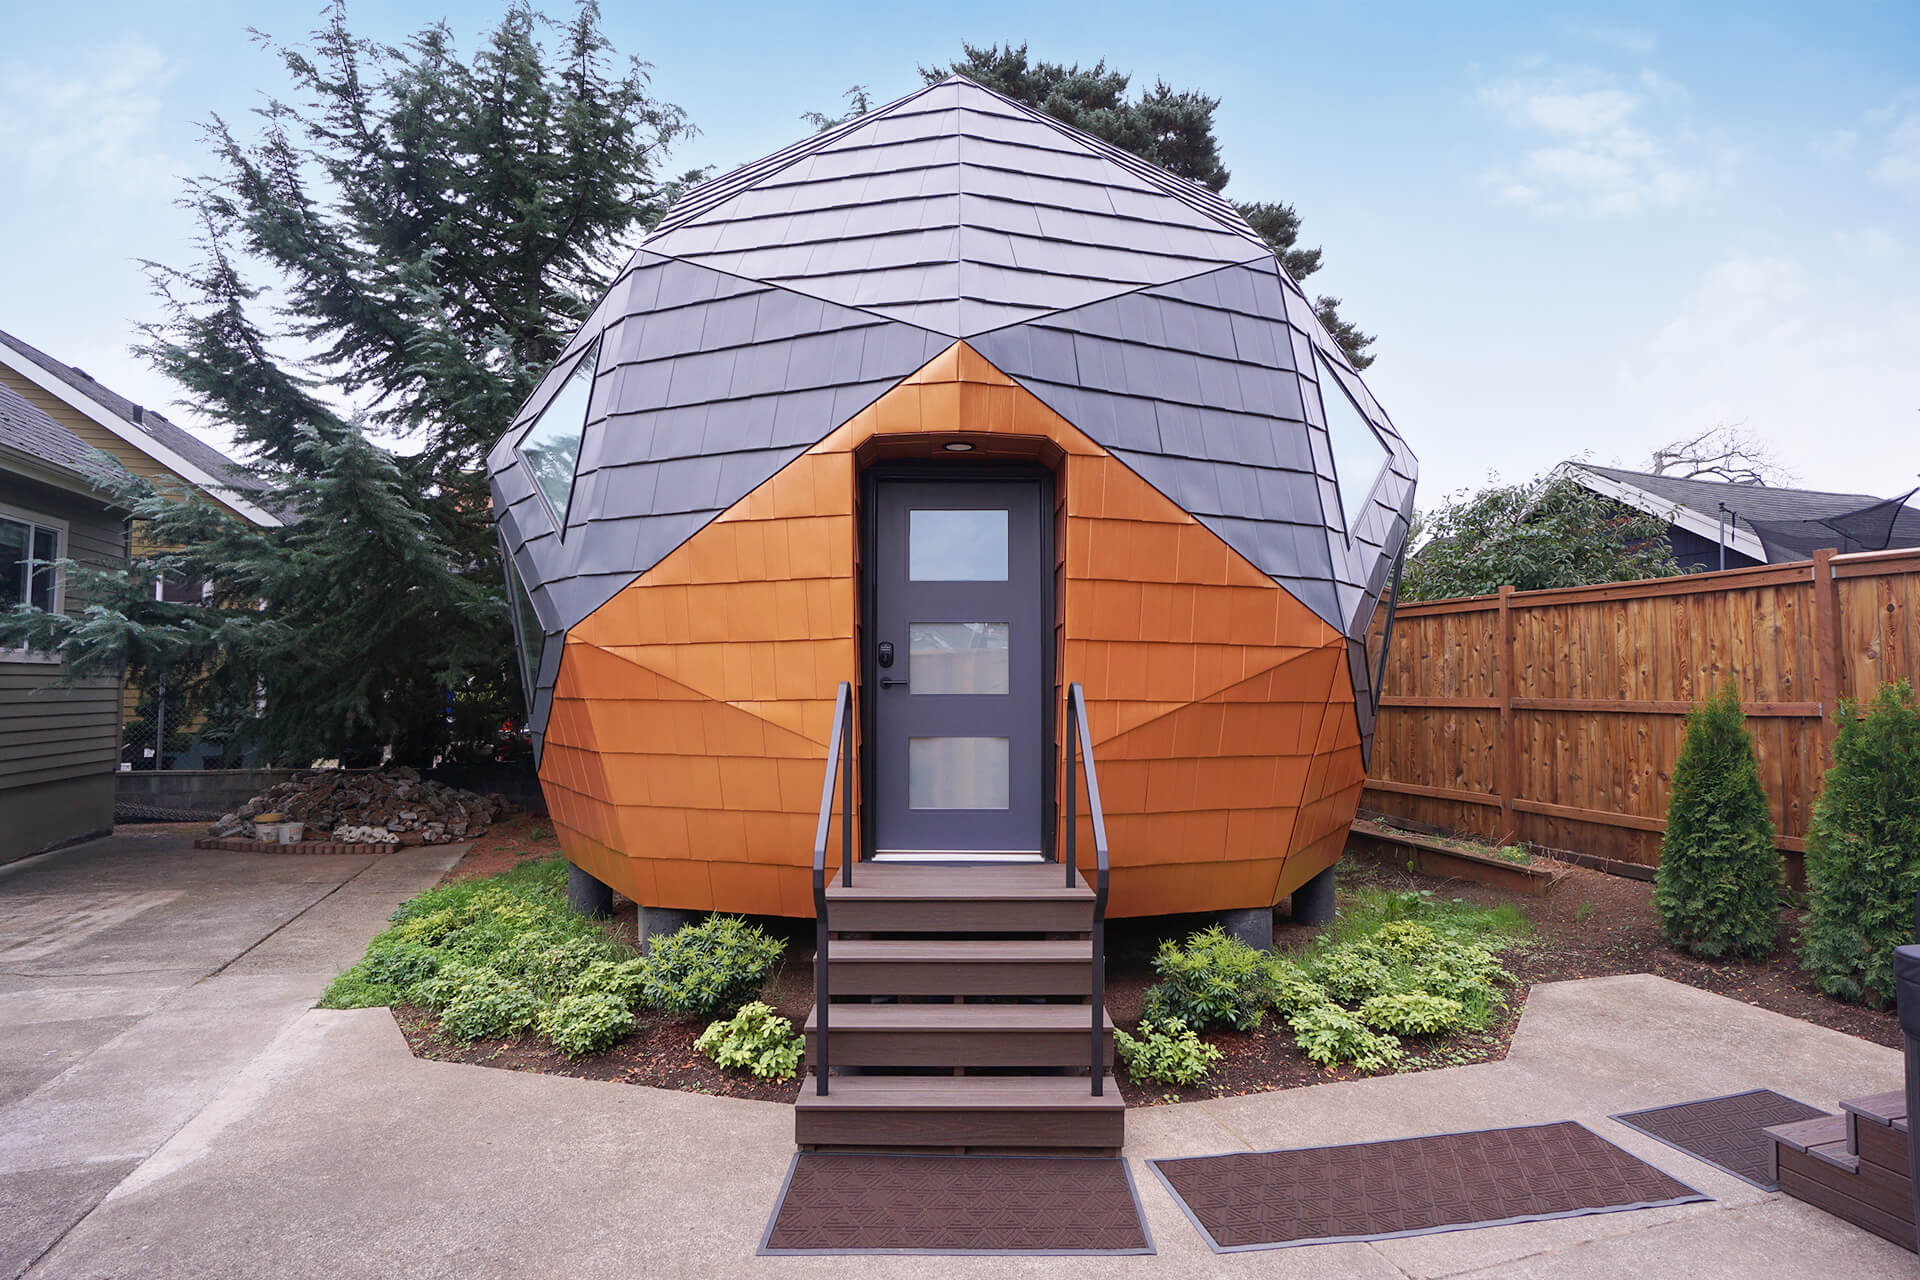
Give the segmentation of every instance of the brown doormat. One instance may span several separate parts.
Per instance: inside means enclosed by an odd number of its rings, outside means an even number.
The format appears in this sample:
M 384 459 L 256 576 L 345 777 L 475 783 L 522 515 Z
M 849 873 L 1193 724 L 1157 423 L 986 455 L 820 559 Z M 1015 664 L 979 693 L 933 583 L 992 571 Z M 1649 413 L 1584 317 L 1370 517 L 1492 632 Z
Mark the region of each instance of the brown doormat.
M 1345 1241 L 1363 1241 L 1710 1200 L 1576 1123 L 1567 1122 L 1335 1146 L 1149 1161 L 1152 1168 L 1217 1253 Z
M 958 1156 L 797 1152 L 758 1252 L 764 1255 L 827 1254 L 1154 1254 L 1127 1162 L 1115 1158 Z
M 1770 1126 L 1823 1117 L 1830 1114 L 1765 1088 L 1648 1109 L 1611 1116 L 1617 1121 L 1764 1190 L 1777 1191 L 1771 1140 L 1763 1131 Z

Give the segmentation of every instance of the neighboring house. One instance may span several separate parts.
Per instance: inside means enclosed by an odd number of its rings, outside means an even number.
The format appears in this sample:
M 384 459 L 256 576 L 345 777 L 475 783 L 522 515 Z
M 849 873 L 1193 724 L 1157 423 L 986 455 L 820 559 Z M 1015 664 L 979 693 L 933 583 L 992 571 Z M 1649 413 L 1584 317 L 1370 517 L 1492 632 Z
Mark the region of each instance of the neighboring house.
M 130 473 L 209 502 L 262 528 L 284 523 L 268 506 L 259 481 L 237 467 L 233 460 L 160 414 L 132 401 L 98 382 L 83 370 L 64 362 L 0 329 L 0 386 L 10 389 L 84 443 L 109 455 Z M 135 767 L 149 767 L 158 762 L 157 743 L 139 733 L 128 733 L 126 759 Z M 201 583 L 155 582 L 157 597 L 190 602 L 200 599 Z M 128 686 L 125 709 L 131 726 L 136 722 L 143 697 L 153 706 L 164 704 L 164 693 Z M 131 554 L 136 557 L 162 549 L 146 543 L 143 525 L 135 524 Z M 177 708 L 159 715 L 163 722 L 185 727 L 192 719 Z
M 1320 919 L 1360 796 L 1376 700 L 1372 624 L 1407 537 L 1415 458 L 1272 251 L 1225 200 L 958 76 L 688 192 L 644 242 L 489 456 L 493 503 L 516 597 L 541 783 L 583 902 L 613 886 L 655 916 L 694 910 L 820 917 L 820 989 L 829 995 L 1073 995 L 1072 1004 L 830 1005 L 848 1066 L 926 1062 L 1040 1073 L 944 1076 L 907 1103 L 894 1076 L 821 1076 L 802 1088 L 796 1131 L 802 1143 L 1118 1147 L 1121 1099 L 1098 1064 L 1103 916 L 1230 911 L 1236 930 L 1270 946 L 1273 907 L 1290 896 L 1299 919 Z M 823 778 L 853 808 L 848 887 L 814 870 Z M 839 783 L 825 765 L 832 742 L 846 741 L 857 783 Z M 870 940 L 915 930 L 947 935 L 927 944 Z M 1062 866 L 1073 839 L 1084 884 Z
M 115 776 L 119 759 L 121 690 L 117 678 L 67 682 L 59 659 L 13 650 L 0 650 L 0 863 L 112 829 Z M 128 516 L 107 497 L 105 465 L 90 447 L 6 385 L 0 385 L 0 610 L 24 605 L 75 614 L 87 604 L 50 562 L 64 558 L 105 566 L 124 561 L 128 553 Z
M 1822 547 L 1849 552 L 1920 546 L 1920 511 L 1904 506 L 1911 493 L 1890 498 L 1673 477 L 1571 462 L 1562 464 L 1561 472 L 1587 489 L 1667 521 L 1675 559 L 1686 572 L 1801 560 Z

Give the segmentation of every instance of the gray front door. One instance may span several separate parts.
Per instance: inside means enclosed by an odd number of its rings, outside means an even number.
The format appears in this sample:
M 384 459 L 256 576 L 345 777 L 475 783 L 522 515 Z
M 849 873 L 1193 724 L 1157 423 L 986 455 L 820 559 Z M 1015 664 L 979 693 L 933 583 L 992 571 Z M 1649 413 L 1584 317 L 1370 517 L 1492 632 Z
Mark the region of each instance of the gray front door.
M 872 548 L 873 624 L 868 640 L 874 727 L 874 852 L 877 857 L 1042 856 L 1046 645 L 1051 643 L 1041 481 L 1037 480 L 958 480 L 882 479 L 876 483 Z

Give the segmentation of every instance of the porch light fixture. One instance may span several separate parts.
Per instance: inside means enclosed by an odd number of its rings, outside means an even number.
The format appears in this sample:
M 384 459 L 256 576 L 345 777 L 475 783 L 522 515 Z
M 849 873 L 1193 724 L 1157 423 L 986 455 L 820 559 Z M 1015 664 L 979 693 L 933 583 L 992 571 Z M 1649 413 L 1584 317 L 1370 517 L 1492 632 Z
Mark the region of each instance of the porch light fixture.
M 943 448 L 947 451 L 958 453 L 971 452 L 975 447 L 973 443 L 965 441 L 953 441 L 944 443 Z

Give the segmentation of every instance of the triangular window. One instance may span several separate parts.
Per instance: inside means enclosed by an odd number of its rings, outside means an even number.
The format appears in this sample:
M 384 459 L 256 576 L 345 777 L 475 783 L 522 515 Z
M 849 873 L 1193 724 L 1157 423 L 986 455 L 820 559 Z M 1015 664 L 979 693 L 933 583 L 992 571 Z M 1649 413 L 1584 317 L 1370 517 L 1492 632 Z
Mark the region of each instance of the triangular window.
M 1348 394 L 1324 357 L 1316 353 L 1320 374 L 1319 384 L 1346 530 L 1351 534 L 1391 452 Z
M 565 530 L 576 467 L 582 441 L 599 346 L 597 340 L 579 357 L 558 391 L 523 434 L 517 449 L 550 507 L 557 530 Z

